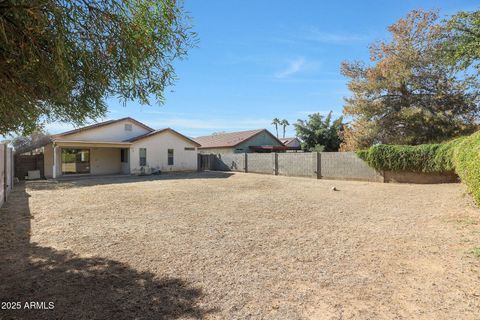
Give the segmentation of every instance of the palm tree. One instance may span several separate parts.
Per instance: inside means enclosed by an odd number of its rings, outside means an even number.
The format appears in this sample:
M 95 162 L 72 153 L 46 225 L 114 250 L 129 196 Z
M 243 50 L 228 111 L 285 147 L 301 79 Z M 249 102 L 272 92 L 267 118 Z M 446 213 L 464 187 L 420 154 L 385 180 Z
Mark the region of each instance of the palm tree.
M 288 121 L 289 120 L 284 119 L 282 120 L 281 120 L 279 124 L 283 126 L 283 138 L 285 138 L 286 127 L 290 125 Z M 278 138 L 278 133 L 277 136 Z
M 278 137 L 278 124 L 279 126 L 281 122 L 280 121 L 278 118 L 274 118 L 272 122 L 273 123 L 271 124 L 275 126 L 276 133 L 277 139 Z

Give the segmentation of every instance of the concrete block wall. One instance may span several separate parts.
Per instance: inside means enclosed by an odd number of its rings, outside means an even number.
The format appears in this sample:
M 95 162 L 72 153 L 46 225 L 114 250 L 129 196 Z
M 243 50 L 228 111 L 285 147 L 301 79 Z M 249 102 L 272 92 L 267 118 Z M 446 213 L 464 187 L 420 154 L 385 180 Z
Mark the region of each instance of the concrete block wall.
M 272 174 L 276 174 L 276 153 L 248 153 L 247 156 L 247 172 L 259 173 Z
M 364 181 L 384 182 L 383 174 L 370 167 L 366 162 L 361 159 L 353 152 L 322 152 L 320 159 L 321 177 L 327 179 L 359 180 Z
M 277 153 L 278 161 L 278 175 L 291 176 L 310 177 L 314 176 L 316 169 L 317 153 Z
M 438 172 L 430 173 L 417 172 L 399 171 L 396 172 L 392 171 L 384 171 L 384 182 L 389 183 L 389 182 L 400 183 L 430 184 L 447 183 L 455 183 L 460 182 L 458 175 L 454 172 L 446 172 L 436 173 Z
M 233 171 L 246 172 L 246 165 L 245 158 L 246 160 L 246 155 L 242 153 L 238 154 L 232 153 L 227 153 L 225 154 L 218 154 L 215 158 L 215 170 L 226 171 Z
M 204 165 L 200 170 L 211 170 L 234 171 L 260 173 L 289 176 L 310 177 L 320 179 L 356 180 L 360 181 L 383 182 L 418 183 L 450 183 L 459 181 L 458 176 L 453 172 L 430 173 L 408 172 L 392 172 L 388 171 L 382 172 L 377 171 L 369 166 L 353 152 L 323 152 L 321 153 L 313 152 L 311 153 L 264 153 L 201 155 L 200 163 L 207 162 L 211 157 L 215 157 L 215 166 L 206 168 Z
M 311 153 L 250 153 L 238 154 L 228 153 L 215 155 L 215 163 L 214 170 L 247 172 L 280 175 L 332 179 L 357 180 L 383 182 L 383 175 L 370 167 L 353 152 L 325 152 L 321 153 L 313 152 Z M 205 157 L 212 155 L 199 155 Z

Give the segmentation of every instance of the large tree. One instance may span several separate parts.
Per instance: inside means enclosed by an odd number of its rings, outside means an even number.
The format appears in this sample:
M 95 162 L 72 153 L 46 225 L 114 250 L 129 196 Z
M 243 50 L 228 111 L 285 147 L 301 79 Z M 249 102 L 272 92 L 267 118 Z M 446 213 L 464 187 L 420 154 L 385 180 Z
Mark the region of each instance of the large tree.
M 444 36 L 446 41 L 445 42 L 446 55 L 449 61 L 465 70 L 472 66 L 476 69 L 477 72 L 480 76 L 480 11 L 475 11 L 473 12 L 459 12 L 453 16 L 447 21 Z
M 352 93 L 351 97 L 345 99 L 344 114 L 352 118 L 352 124 L 346 129 L 344 150 L 366 147 L 374 143 L 407 144 L 417 144 L 442 141 L 460 135 L 469 133 L 476 128 L 479 112 L 479 99 L 478 82 L 474 77 L 459 76 L 455 68 L 443 59 L 438 58 L 443 49 L 442 27 L 438 22 L 438 16 L 436 12 L 413 11 L 388 28 L 392 36 L 391 40 L 378 42 L 371 46 L 371 65 L 360 62 L 343 63 L 341 67 L 342 74 L 349 78 L 348 87 Z
M 174 0 L 2 0 L 0 4 L 0 135 L 15 131 L 31 132 L 40 122 L 63 121 L 78 124 L 105 114 L 107 109 L 103 98 L 115 95 L 125 101 L 136 100 L 147 105 L 153 97 L 159 104 L 164 101 L 164 89 L 173 83 L 175 76 L 172 64 L 174 59 L 183 57 L 195 41 L 195 34 L 190 31 L 189 19 L 182 7 Z
M 325 117 L 318 113 L 309 114 L 308 120 L 298 120 L 294 125 L 297 135 L 302 141 L 302 149 L 306 151 L 338 151 L 342 140 L 341 132 L 343 129 L 343 118 L 332 119 L 332 111 Z

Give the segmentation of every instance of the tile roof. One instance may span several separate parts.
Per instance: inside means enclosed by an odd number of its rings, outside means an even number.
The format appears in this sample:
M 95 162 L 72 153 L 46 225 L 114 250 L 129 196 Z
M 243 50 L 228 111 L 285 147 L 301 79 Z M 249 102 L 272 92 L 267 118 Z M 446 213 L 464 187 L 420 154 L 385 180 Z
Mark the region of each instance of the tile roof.
M 155 130 L 142 123 L 130 117 L 125 117 L 120 119 L 114 120 L 110 120 L 94 124 L 76 129 L 53 135 L 53 137 L 57 137 L 64 136 L 96 128 L 108 125 L 122 121 L 127 120 L 129 120 L 150 131 L 154 131 Z
M 255 130 L 242 131 L 236 132 L 224 133 L 198 137 L 193 139 L 201 145 L 200 149 L 201 148 L 219 148 L 223 147 L 227 148 L 230 147 L 234 147 L 260 133 L 266 131 L 271 135 L 272 134 L 265 129 L 257 129 Z M 273 138 L 277 139 L 272 135 Z
M 133 142 L 146 138 L 159 134 L 166 131 L 169 131 L 175 134 L 197 146 L 201 145 L 197 142 L 172 129 L 170 128 L 163 128 L 165 129 L 155 130 L 150 132 L 139 136 L 137 136 L 123 141 L 126 142 Z

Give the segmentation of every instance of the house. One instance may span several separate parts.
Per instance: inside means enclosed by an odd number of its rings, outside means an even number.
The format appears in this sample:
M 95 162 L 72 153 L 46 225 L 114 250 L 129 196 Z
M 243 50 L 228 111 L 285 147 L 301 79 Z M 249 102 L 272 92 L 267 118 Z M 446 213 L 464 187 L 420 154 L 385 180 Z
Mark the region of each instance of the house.
M 280 140 L 284 145 L 288 147 L 288 150 L 301 150 L 301 141 L 296 137 L 291 137 L 289 138 L 281 138 Z
M 215 134 L 207 136 L 196 137 L 194 140 L 201 145 L 198 149 L 200 153 L 240 153 L 285 151 L 287 149 L 282 142 L 266 129 L 256 129 L 258 130 L 253 130 L 225 133 Z
M 56 178 L 64 175 L 79 174 L 101 175 L 108 174 L 127 174 L 150 173 L 156 171 L 185 171 L 197 169 L 197 149 L 200 145 L 196 142 L 170 128 L 155 130 L 144 124 L 129 117 L 107 121 L 54 135 L 51 142 L 44 147 L 44 172 L 46 178 Z

